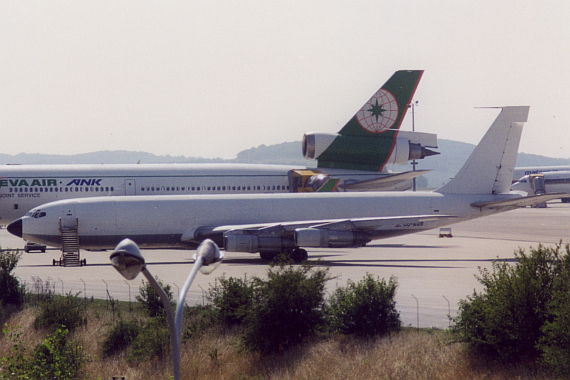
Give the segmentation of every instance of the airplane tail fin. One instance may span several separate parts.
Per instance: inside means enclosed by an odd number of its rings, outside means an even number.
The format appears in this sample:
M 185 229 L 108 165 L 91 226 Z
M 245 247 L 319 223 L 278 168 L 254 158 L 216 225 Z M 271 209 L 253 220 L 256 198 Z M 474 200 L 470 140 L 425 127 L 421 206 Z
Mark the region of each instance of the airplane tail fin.
M 342 135 L 368 136 L 384 132 L 390 130 L 394 131 L 399 129 L 408 109 L 413 96 L 423 74 L 423 70 L 401 70 L 394 73 L 390 78 L 360 109 L 338 133 Z
M 520 138 L 522 133 L 523 123 L 527 121 L 529 109 L 528 105 L 527 106 L 503 107 L 501 111 L 489 129 L 456 176 L 448 183 L 436 191 L 442 193 L 469 194 L 496 194 L 508 192 L 511 184 L 519 146 Z
M 402 70 L 394 73 L 390 79 L 372 96 L 338 133 L 306 133 L 303 139 L 303 154 L 305 158 L 318 160 L 318 167 L 363 170 L 380 171 L 389 160 L 395 163 L 405 163 L 410 159 L 418 159 L 434 153 L 420 144 L 420 153 L 418 157 L 410 158 L 410 152 L 419 150 L 409 139 L 401 139 L 400 148 L 396 149 L 398 131 L 405 116 L 416 89 L 423 74 L 423 70 Z M 391 156 L 398 151 L 398 160 Z M 436 140 L 435 135 L 430 137 L 430 141 Z

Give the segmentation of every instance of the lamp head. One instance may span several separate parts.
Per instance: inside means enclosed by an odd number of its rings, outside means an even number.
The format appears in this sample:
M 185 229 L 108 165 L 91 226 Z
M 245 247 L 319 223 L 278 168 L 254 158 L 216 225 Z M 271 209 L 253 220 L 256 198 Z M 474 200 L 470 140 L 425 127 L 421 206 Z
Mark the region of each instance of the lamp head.
M 135 278 L 145 266 L 145 260 L 135 242 L 129 239 L 123 239 L 116 247 L 110 256 L 111 263 L 116 270 L 124 277 L 128 280 L 131 280 Z
M 193 257 L 195 261 L 198 257 L 202 257 L 202 264 L 200 268 L 200 271 L 205 274 L 209 274 L 215 270 L 221 263 L 225 255 L 219 249 L 216 243 L 209 239 L 205 239 L 198 247 L 196 253 Z

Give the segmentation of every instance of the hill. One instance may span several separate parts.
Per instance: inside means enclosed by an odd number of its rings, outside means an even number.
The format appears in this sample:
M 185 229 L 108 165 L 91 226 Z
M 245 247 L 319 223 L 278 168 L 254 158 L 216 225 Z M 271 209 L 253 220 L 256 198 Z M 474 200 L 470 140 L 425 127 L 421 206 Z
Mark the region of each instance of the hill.
M 245 150 L 239 153 L 235 159 L 208 158 L 164 155 L 160 156 L 149 153 L 136 151 L 103 151 L 74 155 L 19 154 L 14 156 L 0 153 L 0 164 L 107 164 L 130 163 L 242 163 L 265 164 L 282 164 L 315 167 L 317 162 L 304 159 L 301 154 L 301 142 L 297 141 L 266 146 L 262 145 Z M 418 182 L 420 187 L 438 188 L 454 176 L 473 150 L 476 145 L 450 140 L 438 139 L 440 155 L 418 161 L 417 169 L 430 169 L 433 170 Z M 519 153 L 516 166 L 570 165 L 570 158 L 566 159 L 554 158 L 531 154 Z M 397 172 L 412 170 L 412 165 L 394 165 L 390 169 Z

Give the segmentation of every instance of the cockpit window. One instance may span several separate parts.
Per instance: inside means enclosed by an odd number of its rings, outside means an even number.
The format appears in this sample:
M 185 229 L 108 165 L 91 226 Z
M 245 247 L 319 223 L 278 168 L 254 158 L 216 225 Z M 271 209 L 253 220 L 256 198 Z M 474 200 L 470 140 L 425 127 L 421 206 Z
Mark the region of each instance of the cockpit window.
M 35 218 L 41 218 L 46 216 L 46 212 L 39 210 L 31 210 L 27 215 L 32 217 Z

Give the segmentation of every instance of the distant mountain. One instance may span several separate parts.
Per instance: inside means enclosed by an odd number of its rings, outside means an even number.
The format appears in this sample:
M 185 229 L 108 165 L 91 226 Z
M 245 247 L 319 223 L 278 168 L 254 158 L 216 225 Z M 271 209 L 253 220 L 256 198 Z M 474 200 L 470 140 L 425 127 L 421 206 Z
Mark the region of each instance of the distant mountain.
M 317 162 L 304 159 L 301 154 L 301 141 L 296 141 L 267 146 L 263 145 L 240 152 L 235 159 L 228 160 L 219 158 L 211 159 L 196 157 L 174 156 L 167 155 L 159 156 L 147 152 L 117 151 L 103 151 L 74 155 L 19 154 L 15 156 L 0 154 L 0 164 L 93 164 L 142 163 L 243 163 L 266 164 L 282 164 L 315 167 Z M 440 155 L 432 156 L 418 162 L 415 169 L 432 169 L 418 180 L 418 188 L 437 188 L 444 184 L 457 173 L 476 145 L 439 138 L 438 142 Z M 531 154 L 519 153 L 517 160 L 517 166 L 570 165 L 570 159 L 553 158 Z M 412 170 L 412 164 L 391 166 L 390 170 L 398 172 Z

